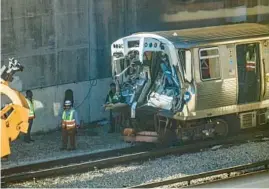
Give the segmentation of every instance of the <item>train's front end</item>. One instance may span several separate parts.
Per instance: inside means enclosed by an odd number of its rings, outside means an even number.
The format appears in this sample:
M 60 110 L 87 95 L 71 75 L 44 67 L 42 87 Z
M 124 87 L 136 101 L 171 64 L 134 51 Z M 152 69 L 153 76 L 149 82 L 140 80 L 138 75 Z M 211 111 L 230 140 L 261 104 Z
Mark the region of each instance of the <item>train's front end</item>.
M 129 108 L 130 128 L 124 130 L 125 140 L 131 140 L 151 142 L 157 140 L 158 131 L 155 123 L 146 124 L 149 120 L 153 121 L 156 114 L 161 111 L 165 111 L 173 117 L 177 113 L 184 111 L 184 102 L 188 101 L 189 95 L 185 89 L 184 68 L 187 58 L 190 62 L 190 53 L 183 49 L 179 49 L 175 48 L 174 44 L 165 38 L 155 34 L 145 33 L 141 33 L 122 38 L 116 41 L 111 45 L 112 61 L 112 73 L 117 90 L 123 96 L 124 102 Z M 148 114 L 146 110 L 150 110 L 154 112 L 152 117 Z

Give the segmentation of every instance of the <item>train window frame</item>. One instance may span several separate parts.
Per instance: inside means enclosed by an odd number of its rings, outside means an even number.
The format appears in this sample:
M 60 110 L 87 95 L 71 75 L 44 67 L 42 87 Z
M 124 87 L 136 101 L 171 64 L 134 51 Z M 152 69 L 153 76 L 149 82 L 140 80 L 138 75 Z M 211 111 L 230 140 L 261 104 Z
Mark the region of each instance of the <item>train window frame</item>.
M 199 65 L 200 77 L 201 81 L 205 82 L 208 81 L 218 80 L 222 78 L 221 60 L 220 56 L 219 47 L 206 47 L 204 48 L 200 48 L 199 51 Z M 219 76 L 217 77 L 205 79 L 203 79 L 202 71 L 201 60 L 203 59 L 214 58 L 215 58 L 218 57 L 219 67 Z M 201 55 L 201 51 L 205 51 L 206 50 L 217 50 L 217 53 L 219 53 L 215 55 L 203 56 Z

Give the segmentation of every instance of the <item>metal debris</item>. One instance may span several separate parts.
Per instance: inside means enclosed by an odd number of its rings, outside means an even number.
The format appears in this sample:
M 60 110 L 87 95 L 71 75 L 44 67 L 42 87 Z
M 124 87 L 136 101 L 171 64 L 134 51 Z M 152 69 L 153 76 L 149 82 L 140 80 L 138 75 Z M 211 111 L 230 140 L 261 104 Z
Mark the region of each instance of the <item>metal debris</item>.
M 222 145 L 217 145 L 213 147 L 212 146 L 211 150 L 216 150 L 222 147 Z

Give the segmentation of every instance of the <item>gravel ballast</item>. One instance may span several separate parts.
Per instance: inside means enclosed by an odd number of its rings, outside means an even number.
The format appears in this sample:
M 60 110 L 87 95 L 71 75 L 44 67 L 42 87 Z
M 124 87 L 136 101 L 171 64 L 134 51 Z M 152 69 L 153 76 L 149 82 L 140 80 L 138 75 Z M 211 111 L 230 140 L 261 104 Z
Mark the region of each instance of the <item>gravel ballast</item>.
M 189 175 L 220 169 L 269 159 L 269 141 L 263 142 L 252 142 L 228 148 L 221 148 L 213 150 L 209 150 L 197 153 L 190 154 L 186 154 L 179 156 L 168 156 L 154 160 L 148 161 L 142 163 L 134 163 L 127 165 L 116 166 L 112 168 L 97 170 L 80 174 L 76 174 L 68 176 L 64 176 L 33 181 L 10 185 L 9 187 L 50 187 L 57 188 L 55 187 L 68 188 L 73 187 L 94 188 L 98 187 L 107 188 L 111 187 L 113 188 L 126 187 L 155 181 L 159 181 L 179 177 L 183 177 Z
M 129 147 L 130 145 L 122 140 L 119 133 L 108 134 L 104 134 L 101 127 L 100 129 L 95 129 L 95 133 L 86 129 L 80 129 L 77 134 L 76 140 L 77 148 L 75 151 L 59 151 L 62 143 L 61 138 L 61 132 L 57 131 L 50 133 L 38 135 L 32 137 L 35 141 L 32 143 L 25 143 L 23 140 L 23 136 L 11 143 L 11 154 L 7 161 L 2 161 L 1 163 L 2 168 L 6 168 L 33 163 L 41 162 L 51 160 L 79 155 L 94 153 L 104 151 Z

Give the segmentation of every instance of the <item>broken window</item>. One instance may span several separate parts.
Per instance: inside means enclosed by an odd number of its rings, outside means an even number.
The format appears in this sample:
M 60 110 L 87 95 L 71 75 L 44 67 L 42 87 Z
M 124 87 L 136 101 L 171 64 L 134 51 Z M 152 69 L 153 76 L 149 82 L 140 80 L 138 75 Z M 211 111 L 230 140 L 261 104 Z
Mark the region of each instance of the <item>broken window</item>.
M 186 73 L 186 65 L 185 56 L 186 58 L 185 54 L 185 50 L 181 49 L 178 51 L 178 53 L 180 61 L 181 64 L 183 68 L 185 73 Z
M 201 49 L 200 52 L 200 65 L 201 79 L 204 80 L 216 79 L 221 78 L 220 62 L 219 57 L 219 53 L 218 48 L 208 48 L 204 49 Z
M 156 64 L 158 65 L 158 68 L 155 68 L 158 70 L 156 75 L 155 84 L 153 91 L 157 92 L 156 93 L 168 96 L 172 96 L 178 93 L 178 86 L 176 85 L 178 82 L 176 76 L 173 76 L 172 71 L 172 69 L 170 65 L 168 55 L 163 53 L 160 53 L 156 60 Z M 174 72 L 176 71 L 175 69 Z

